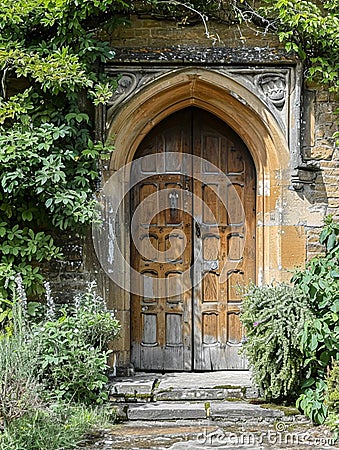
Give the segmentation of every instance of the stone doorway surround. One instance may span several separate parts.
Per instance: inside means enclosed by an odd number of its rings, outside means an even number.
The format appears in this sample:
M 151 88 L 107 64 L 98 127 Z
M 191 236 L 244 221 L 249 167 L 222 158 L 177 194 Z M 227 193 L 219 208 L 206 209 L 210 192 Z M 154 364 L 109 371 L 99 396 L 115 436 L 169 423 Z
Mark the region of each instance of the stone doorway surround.
M 306 241 L 304 227 L 299 223 L 306 206 L 293 188 L 293 174 L 300 162 L 300 67 L 296 65 L 270 66 L 186 67 L 130 65 L 122 67 L 106 66 L 106 72 L 113 77 L 120 75 L 117 89 L 106 111 L 98 111 L 97 122 L 102 137 L 113 140 L 115 147 L 109 166 L 104 174 L 106 179 L 122 167 L 131 162 L 140 143 L 150 130 L 169 115 L 190 105 L 206 110 L 228 124 L 242 139 L 251 153 L 255 166 L 257 179 L 256 218 L 256 271 L 258 284 L 290 279 L 292 268 L 304 265 L 306 254 Z M 130 293 L 107 280 L 106 297 L 109 306 L 116 310 L 122 326 L 121 337 L 115 342 L 116 362 L 118 367 L 128 367 L 130 360 Z M 125 203 L 120 216 L 120 235 L 117 242 L 128 264 L 130 259 L 129 205 Z M 125 270 L 126 286 L 129 282 L 129 271 Z

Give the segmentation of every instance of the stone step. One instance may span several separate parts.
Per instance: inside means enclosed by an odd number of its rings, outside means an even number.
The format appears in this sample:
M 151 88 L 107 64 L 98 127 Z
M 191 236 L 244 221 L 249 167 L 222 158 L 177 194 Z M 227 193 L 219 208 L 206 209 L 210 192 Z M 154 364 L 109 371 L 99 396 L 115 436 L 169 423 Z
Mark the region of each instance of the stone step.
M 261 421 L 273 421 L 285 415 L 282 411 L 262 408 L 260 406 L 251 404 L 244 401 L 220 401 L 204 402 L 200 401 L 188 402 L 157 401 L 159 402 L 117 404 L 118 414 L 121 419 L 133 421 L 191 420 L 201 420 L 205 419 L 214 420 L 221 420 L 236 423 L 240 421 L 247 421 L 250 419 Z
M 246 388 L 236 387 L 224 387 L 220 388 L 204 388 L 194 389 L 184 388 L 182 389 L 178 388 L 174 388 L 167 390 L 163 390 L 158 388 L 154 390 L 153 397 L 155 401 L 191 401 L 214 400 L 226 400 L 230 398 L 234 399 L 235 398 L 240 399 L 245 398 L 246 392 Z
M 228 371 L 229 372 L 201 373 L 181 373 L 165 374 L 139 373 L 132 377 L 124 378 L 117 378 L 111 381 L 109 388 L 109 397 L 112 402 L 125 402 L 139 403 L 159 401 L 212 401 L 232 399 L 251 399 L 260 397 L 257 389 L 252 386 L 248 371 Z

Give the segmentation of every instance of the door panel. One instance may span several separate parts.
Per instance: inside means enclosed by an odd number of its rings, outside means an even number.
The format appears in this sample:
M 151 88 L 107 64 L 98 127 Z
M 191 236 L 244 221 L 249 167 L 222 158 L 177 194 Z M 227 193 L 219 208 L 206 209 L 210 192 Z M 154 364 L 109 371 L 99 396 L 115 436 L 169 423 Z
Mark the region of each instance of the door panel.
M 138 149 L 135 159 L 151 154 L 157 154 L 157 164 L 142 162 L 138 169 L 145 179 L 137 185 L 132 194 L 131 212 L 140 210 L 133 233 L 136 238 L 136 244 L 132 244 L 131 258 L 134 269 L 141 274 L 141 295 L 132 295 L 132 361 L 137 369 L 148 370 L 216 370 L 245 368 L 245 361 L 237 354 L 241 344 L 242 331 L 239 316 L 240 298 L 237 287 L 255 279 L 255 172 L 252 160 L 246 147 L 236 134 L 224 123 L 210 114 L 196 108 L 187 108 L 171 116 L 153 129 Z M 183 156 L 186 152 L 200 158 L 191 167 L 183 167 Z M 176 286 L 184 286 L 183 294 L 176 293 Z
M 194 185 L 194 192 L 202 201 L 201 210 L 194 203 L 194 215 L 201 232 L 194 235 L 193 242 L 196 267 L 202 272 L 195 271 L 194 276 L 203 279 L 202 283 L 194 283 L 193 295 L 194 365 L 195 370 L 217 370 L 246 368 L 246 362 L 238 353 L 241 344 L 242 330 L 239 318 L 240 299 L 236 285 L 243 285 L 255 280 L 255 261 L 248 256 L 254 254 L 254 229 L 255 177 L 253 163 L 242 141 L 222 121 L 202 111 L 195 115 L 193 130 L 193 154 L 208 161 L 222 171 L 223 176 L 212 166 L 205 162 L 197 164 Z M 200 264 L 196 263 L 200 258 Z
M 192 370 L 191 319 L 192 315 L 191 294 L 190 290 L 177 294 L 177 286 L 187 284 L 185 277 L 189 276 L 191 260 L 191 218 L 183 209 L 186 194 L 191 190 L 183 173 L 181 154 L 187 152 L 191 147 L 190 112 L 184 111 L 179 114 L 164 121 L 155 133 L 150 133 L 139 149 L 136 158 L 157 153 L 157 164 L 150 164 L 148 160 L 143 162 L 136 168 L 138 172 L 137 176 L 145 179 L 137 185 L 132 194 L 132 212 L 137 211 L 138 205 L 142 205 L 132 233 L 141 251 L 139 252 L 133 242 L 131 255 L 133 267 L 142 275 L 141 282 L 145 286 L 140 291 L 142 295 L 132 295 L 131 301 L 132 315 L 132 361 L 136 368 L 146 370 Z M 176 157 L 167 158 L 169 152 L 176 152 Z M 161 167 L 162 173 L 158 176 Z

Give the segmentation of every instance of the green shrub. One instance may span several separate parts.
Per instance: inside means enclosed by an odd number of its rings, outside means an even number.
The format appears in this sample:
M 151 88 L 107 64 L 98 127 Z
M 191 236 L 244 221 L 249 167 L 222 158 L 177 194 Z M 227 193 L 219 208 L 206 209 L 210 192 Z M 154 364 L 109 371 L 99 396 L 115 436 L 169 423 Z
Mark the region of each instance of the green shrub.
M 301 348 L 304 355 L 304 364 L 305 378 L 302 388 L 302 393 L 298 401 L 298 405 L 315 423 L 322 423 L 326 420 L 327 407 L 324 403 L 326 387 L 325 379 L 329 368 L 333 361 L 339 360 L 339 327 L 338 323 L 339 313 L 339 224 L 334 222 L 331 216 L 325 218 L 325 225 L 320 235 L 320 241 L 325 247 L 325 254 L 314 258 L 306 264 L 306 269 L 297 271 L 292 280 L 297 288 L 301 290 L 306 299 L 313 316 L 311 320 L 305 322 L 301 338 Z
M 74 448 L 80 443 L 86 433 L 93 429 L 107 427 L 109 417 L 105 410 L 91 409 L 82 405 L 69 405 L 60 403 L 44 408 L 38 408 L 30 411 L 23 416 L 11 422 L 9 426 L 4 433 L 0 434 L 0 450 L 58 450 L 64 448 Z
M 65 400 L 88 403 L 95 402 L 101 402 L 107 399 L 107 394 L 104 388 L 108 380 L 106 373 L 108 368 L 107 359 L 110 352 L 107 348 L 108 341 L 114 338 L 119 330 L 119 324 L 114 315 L 113 311 L 108 311 L 102 298 L 95 294 L 93 285 L 90 285 L 86 293 L 82 296 L 76 298 L 75 306 L 63 306 L 61 310 L 61 316 L 54 321 L 49 320 L 42 324 L 33 327 L 33 331 L 40 341 L 40 350 L 39 375 L 41 382 L 55 395 Z M 49 307 L 54 308 L 49 298 Z
M 306 299 L 299 290 L 292 286 L 282 283 L 274 285 L 256 286 L 252 284 L 246 290 L 242 306 L 241 319 L 247 333 L 247 340 L 243 348 L 253 372 L 253 378 L 267 400 L 289 400 L 297 396 L 302 379 L 303 361 L 303 355 L 300 349 L 300 337 L 304 324 L 310 316 Z
M 307 264 L 305 269 L 296 273 L 292 279 L 295 285 L 302 291 L 316 320 L 308 321 L 305 326 L 301 342 L 303 351 L 306 357 L 306 362 L 309 372 L 309 378 L 325 378 L 327 372 L 326 368 L 330 364 L 332 359 L 338 359 L 339 353 L 339 328 L 338 324 L 339 312 L 339 265 L 338 261 L 339 251 L 338 234 L 339 236 L 339 224 L 333 223 L 332 218 L 326 219 L 325 226 L 320 236 L 320 242 L 326 245 L 326 254 L 323 256 L 315 257 Z
M 86 433 L 93 428 L 106 426 L 110 418 L 107 410 L 87 407 L 82 404 L 66 403 L 63 399 L 88 402 L 104 400 L 105 396 L 103 388 L 107 379 L 105 375 L 107 352 L 97 346 L 93 347 L 93 335 L 101 346 L 118 331 L 118 323 L 112 314 L 106 309 L 102 300 L 93 293 L 93 285 L 84 297 L 89 301 L 93 295 L 97 301 L 87 307 L 79 305 L 76 312 L 68 314 L 65 308 L 61 317 L 55 321 L 48 321 L 42 324 L 30 324 L 24 292 L 19 289 L 12 307 L 13 326 L 10 334 L 3 335 L 0 342 L 0 450 L 52 450 L 75 447 Z M 88 325 L 89 313 L 96 310 L 96 320 L 102 317 L 105 324 L 102 334 L 100 326 Z M 85 339 L 85 331 L 92 328 L 93 334 L 89 333 L 89 341 Z M 49 309 L 55 309 L 49 292 Z
M 116 337 L 119 331 L 120 327 L 118 320 L 116 319 L 112 310 L 108 310 L 104 301 L 103 298 L 97 295 L 95 289 L 95 283 L 90 283 L 87 290 L 82 294 L 76 296 L 74 305 L 75 309 L 74 314 L 78 321 L 78 325 L 77 327 L 82 335 L 82 338 L 87 341 L 90 345 L 103 351 L 107 350 L 109 342 Z
M 0 339 L 0 417 L 3 419 L 5 428 L 12 420 L 21 417 L 40 403 L 40 387 L 36 375 L 36 367 L 38 359 L 37 354 L 37 342 L 30 336 L 23 332 L 23 327 L 24 321 L 22 317 L 22 310 L 20 304 L 14 303 L 13 308 L 14 335 L 4 336 Z

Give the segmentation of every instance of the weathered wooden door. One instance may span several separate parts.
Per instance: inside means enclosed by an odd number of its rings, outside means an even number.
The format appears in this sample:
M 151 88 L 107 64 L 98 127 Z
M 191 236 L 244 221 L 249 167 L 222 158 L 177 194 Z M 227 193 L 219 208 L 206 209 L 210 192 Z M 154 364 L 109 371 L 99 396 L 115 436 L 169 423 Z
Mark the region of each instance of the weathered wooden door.
M 136 284 L 131 300 L 131 338 L 132 362 L 138 370 L 210 370 L 239 369 L 245 367 L 245 361 L 238 353 L 241 344 L 242 330 L 239 318 L 240 296 L 237 288 L 255 279 L 255 170 L 250 154 L 242 141 L 226 124 L 212 115 L 197 108 L 188 108 L 174 114 L 155 127 L 141 144 L 135 157 L 137 162 L 134 168 L 136 178 L 142 180 L 133 188 L 131 197 L 132 227 L 131 257 L 134 270 L 140 277 L 132 276 L 131 282 Z

